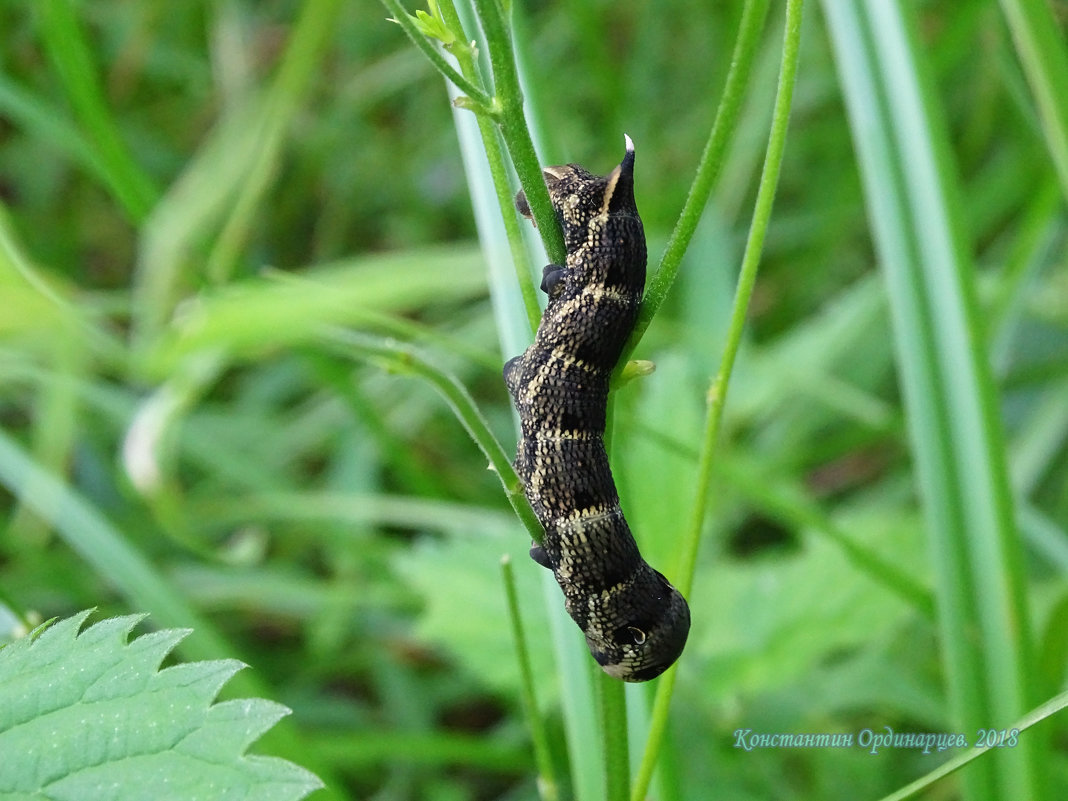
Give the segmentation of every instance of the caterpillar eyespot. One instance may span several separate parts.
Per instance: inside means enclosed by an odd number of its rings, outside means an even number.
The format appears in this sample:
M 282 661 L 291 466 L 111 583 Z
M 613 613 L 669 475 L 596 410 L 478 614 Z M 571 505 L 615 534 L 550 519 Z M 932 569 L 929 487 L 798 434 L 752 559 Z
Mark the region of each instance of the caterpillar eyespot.
M 522 423 L 515 467 L 524 484 L 524 492 L 545 532 L 544 542 L 531 548 L 531 558 L 552 570 L 563 593 L 567 611 L 582 630 L 593 657 L 608 674 L 627 681 L 644 681 L 659 675 L 679 658 L 689 634 L 690 614 L 685 598 L 643 559 L 620 508 L 603 441 L 609 379 L 636 320 L 645 282 L 646 243 L 633 192 L 634 146 L 627 136 L 624 160 L 606 176 L 596 176 L 575 163 L 542 169 L 552 205 L 562 225 L 567 253 L 566 264 L 545 267 L 541 288 L 550 297 L 532 346 L 504 365 L 504 380 Z M 529 204 L 521 191 L 515 199 L 518 212 L 530 218 Z

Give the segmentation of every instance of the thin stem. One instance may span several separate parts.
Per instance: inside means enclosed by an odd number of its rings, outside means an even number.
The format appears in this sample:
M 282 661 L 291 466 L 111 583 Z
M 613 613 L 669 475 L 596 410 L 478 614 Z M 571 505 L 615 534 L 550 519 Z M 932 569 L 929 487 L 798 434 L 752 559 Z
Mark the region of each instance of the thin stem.
M 969 748 L 919 779 L 880 799 L 880 801 L 906 801 L 946 776 L 958 770 L 967 764 L 997 748 L 998 744 L 993 741 L 983 745 Z M 1063 709 L 1068 708 L 1068 692 L 1063 692 L 1030 711 L 1015 723 L 1008 727 L 1008 731 L 1016 731 L 1022 734 L 1036 724 L 1050 717 Z
M 700 457 L 695 501 L 687 533 L 682 565 L 676 574 L 678 588 L 687 596 L 692 587 L 697 551 L 707 508 L 708 488 L 711 480 L 713 459 L 721 425 L 723 408 L 735 359 L 741 340 L 749 302 L 756 276 L 780 171 L 796 76 L 803 2 L 799 0 L 788 0 L 782 61 L 768 147 L 733 305 L 726 345 L 720 368 L 709 393 L 709 406 Z M 649 735 L 632 796 L 637 801 L 645 797 L 665 734 L 670 703 L 677 669 L 673 665 L 661 678 L 655 698 Z
M 381 0 L 393 15 L 392 20 L 398 24 L 438 71 L 467 95 L 480 113 L 493 114 L 493 101 L 487 92 L 462 75 L 451 65 L 447 62 L 435 44 L 430 41 L 416 26 L 404 8 L 398 0 Z M 467 48 L 467 40 L 461 37 L 462 48 Z
M 682 260 L 699 222 L 722 165 L 727 146 L 735 129 L 769 5 L 769 0 L 745 0 L 739 30 L 723 92 L 714 121 L 685 204 L 656 270 L 647 287 L 636 326 L 632 332 L 620 363 L 624 364 L 641 339 L 674 282 Z
M 497 122 L 550 261 L 562 264 L 566 257 L 561 230 L 550 202 L 538 158 L 524 117 L 522 96 L 506 14 L 498 0 L 475 0 L 474 4 L 486 38 L 496 95 L 492 96 L 481 86 L 483 79 L 476 65 L 466 32 L 451 0 L 442 0 L 438 5 L 444 25 L 456 40 L 449 48 L 459 66 L 459 72 L 448 62 L 435 44 L 417 26 L 398 0 L 382 0 L 396 21 L 442 75 L 468 96 L 453 102 L 474 112 L 486 154 L 531 330 L 536 329 L 542 315 L 529 261 L 515 214 L 502 148 L 490 121 Z
M 496 92 L 495 100 L 499 113 L 496 117 L 547 254 L 552 263 L 562 264 L 566 257 L 562 233 L 549 199 L 540 164 L 524 116 L 523 101 L 508 24 L 498 0 L 473 0 L 486 39 Z
M 1068 199 L 1068 100 L 1063 89 L 1068 83 L 1068 56 L 1063 39 L 1063 27 L 1056 18 L 1052 7 L 1042 0 L 999 0 L 1002 10 L 1011 31 L 1016 49 L 1035 98 L 1043 125 L 1044 138 L 1058 176 L 1063 196 Z
M 704 520 L 712 471 L 712 463 L 722 419 L 723 410 L 733 367 L 743 334 L 748 307 L 756 277 L 779 176 L 795 82 L 803 0 L 791 0 L 788 4 L 782 63 L 768 147 L 733 305 L 725 348 L 719 371 L 709 391 L 709 408 L 699 465 L 696 500 L 690 522 L 688 546 L 679 575 L 681 591 L 689 593 L 692 583 L 700 532 Z
M 521 696 L 532 739 L 536 764 L 538 768 L 538 790 L 542 801 L 555 801 L 559 797 L 558 786 L 553 767 L 548 735 L 543 719 L 539 712 L 534 689 L 533 671 L 522 623 L 514 574 L 510 558 L 505 555 L 501 561 L 501 570 L 520 674 Z
M 503 149 L 495 128 L 486 115 L 475 113 L 476 120 L 501 213 L 507 239 L 531 332 L 537 328 L 542 314 L 532 276 L 531 265 L 514 206 Z M 470 47 L 456 49 L 454 54 L 464 76 L 471 81 L 481 80 Z M 467 36 L 452 0 L 440 0 L 439 7 L 447 26 L 460 35 Z
M 609 801 L 627 801 L 629 794 L 629 757 L 626 701 L 622 682 L 598 670 L 596 681 L 598 698 L 601 714 L 600 727 L 602 732 L 603 752 L 605 776 L 605 798 Z
M 524 495 L 522 485 L 508 457 L 490 429 L 489 425 L 464 387 L 456 378 L 431 362 L 414 349 L 392 341 L 342 330 L 332 330 L 328 338 L 334 344 L 342 346 L 348 354 L 366 361 L 377 363 L 395 371 L 414 374 L 430 382 L 446 401 L 466 430 L 487 458 L 491 467 L 499 476 L 510 504 L 534 541 L 541 543 L 543 536 L 543 530 Z

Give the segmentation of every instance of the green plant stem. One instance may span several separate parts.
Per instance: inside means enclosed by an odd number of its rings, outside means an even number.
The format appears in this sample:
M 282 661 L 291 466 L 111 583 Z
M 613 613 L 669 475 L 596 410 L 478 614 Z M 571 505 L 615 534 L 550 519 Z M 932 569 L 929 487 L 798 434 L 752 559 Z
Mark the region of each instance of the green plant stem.
M 626 801 L 629 797 L 630 777 L 627 715 L 624 683 L 599 670 L 595 680 L 600 711 L 600 726 L 602 734 L 606 801 Z
M 709 405 L 699 462 L 695 501 L 686 534 L 682 564 L 676 572 L 676 584 L 682 593 L 688 596 L 692 586 L 700 537 L 704 524 L 713 463 L 730 376 L 741 339 L 750 298 L 755 280 L 777 185 L 783 155 L 797 69 L 803 2 L 799 0 L 788 0 L 782 60 L 767 152 L 758 190 L 753 216 L 733 304 L 727 340 L 720 368 L 709 394 Z M 676 664 L 661 677 L 655 697 L 649 735 L 632 795 L 633 801 L 642 801 L 645 797 L 664 737 L 677 669 Z
M 476 111 L 475 116 L 498 202 L 513 263 L 531 333 L 537 328 L 542 314 L 532 276 L 531 265 L 515 209 L 501 140 L 489 116 Z M 463 75 L 472 82 L 481 80 L 471 48 L 454 48 L 454 55 Z M 439 5 L 443 18 L 451 30 L 466 41 L 466 34 L 452 0 L 440 0 Z
M 735 359 L 742 340 L 749 303 L 755 282 L 778 181 L 789 119 L 796 76 L 800 34 L 802 0 L 789 0 L 787 11 L 782 62 L 768 146 L 732 309 L 724 352 L 718 373 L 709 391 L 709 406 L 699 463 L 696 499 L 688 530 L 687 547 L 679 574 L 680 590 L 688 594 L 691 589 L 701 531 L 704 521 L 712 473 L 712 464 L 722 421 L 723 410 Z
M 486 155 L 498 200 L 521 295 L 530 328 L 531 334 L 538 328 L 542 313 L 533 279 L 533 273 L 529 256 L 523 239 L 509 186 L 504 156 L 496 130 L 484 117 L 478 117 L 477 122 L 485 147 Z
M 398 24 L 417 48 L 421 51 L 441 74 L 459 88 L 479 109 L 482 113 L 493 113 L 493 103 L 488 93 L 464 76 L 457 72 L 455 68 L 448 63 L 435 44 L 428 39 L 415 25 L 411 18 L 398 0 L 381 0 L 393 15 L 392 21 Z M 465 47 L 467 40 L 461 39 Z
M 538 769 L 538 790 L 542 801 L 556 801 L 559 797 L 558 785 L 553 768 L 548 735 L 543 719 L 539 712 L 534 689 L 533 671 L 522 623 L 514 574 L 510 558 L 506 555 L 501 561 L 502 576 L 520 673 L 521 695 L 534 748 L 535 759 Z
M 501 480 L 507 498 L 532 539 L 540 543 L 543 537 L 543 530 L 524 495 L 522 485 L 508 457 L 490 429 L 489 425 L 466 390 L 456 378 L 432 363 L 412 348 L 387 340 L 335 329 L 329 335 L 328 342 L 342 347 L 345 352 L 362 360 L 377 363 L 389 369 L 418 376 L 428 381 L 444 398 L 461 423 L 487 458 L 491 467 Z
M 727 146 L 736 128 L 741 106 L 768 10 L 769 0 L 745 0 L 730 66 L 713 124 L 685 203 L 663 254 L 646 290 L 636 325 L 623 352 L 620 364 L 624 364 L 639 342 L 669 292 L 703 212 L 722 165 Z
M 546 251 L 551 263 L 563 264 L 566 256 L 562 233 L 549 199 L 540 164 L 524 116 L 523 101 L 508 24 L 498 0 L 473 0 L 486 39 L 495 89 L 495 107 L 499 109 L 497 117 L 501 131 Z
M 482 80 L 461 21 L 451 0 L 441 0 L 439 7 L 444 23 L 459 43 L 450 48 L 460 68 L 459 72 L 447 62 L 434 43 L 421 33 L 398 0 L 382 0 L 405 32 L 441 73 L 468 97 L 458 104 L 475 113 L 493 181 L 531 330 L 536 330 L 541 312 L 529 262 L 514 210 L 503 153 L 491 120 L 499 125 L 500 135 L 510 156 L 550 262 L 563 263 L 566 257 L 561 229 L 549 199 L 538 157 L 525 120 L 522 97 L 506 12 L 497 0 L 475 0 L 474 5 L 486 40 L 495 92 L 493 98 L 479 86 Z

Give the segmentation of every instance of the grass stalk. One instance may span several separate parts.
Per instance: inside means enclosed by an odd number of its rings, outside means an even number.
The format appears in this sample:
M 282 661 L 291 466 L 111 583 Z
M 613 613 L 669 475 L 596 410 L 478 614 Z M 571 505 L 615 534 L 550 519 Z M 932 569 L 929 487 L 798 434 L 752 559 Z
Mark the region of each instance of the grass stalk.
M 534 688 L 533 670 L 523 628 L 514 574 L 510 558 L 506 556 L 501 559 L 502 578 L 520 673 L 521 696 L 534 749 L 535 760 L 538 770 L 538 790 L 542 801 L 556 801 L 559 797 L 558 785 L 553 768 L 548 736 L 544 720 L 539 711 Z
M 949 760 L 931 772 L 879 800 L 882 801 L 906 801 L 934 784 L 943 778 L 959 770 L 969 763 L 996 749 L 997 745 L 988 745 L 969 748 L 959 755 Z M 1058 695 L 1029 712 L 1018 721 L 1006 728 L 1010 733 L 1015 730 L 1021 735 L 1043 720 L 1068 707 L 1068 691 Z
M 624 683 L 611 677 L 602 671 L 598 671 L 595 681 L 597 690 L 603 749 L 602 755 L 605 779 L 605 801 L 625 801 L 629 798 L 630 776 L 627 714 Z
M 744 328 L 745 320 L 770 217 L 781 165 L 797 70 L 803 0 L 790 0 L 787 6 L 782 60 L 767 152 L 758 190 L 754 212 L 732 308 L 727 339 L 719 370 L 709 394 L 709 405 L 700 454 L 694 506 L 686 532 L 682 562 L 675 574 L 677 587 L 687 596 L 692 588 L 698 547 L 707 509 L 708 488 L 712 477 L 712 467 L 731 373 Z M 677 670 L 676 664 L 661 677 L 654 701 L 650 731 L 632 795 L 633 801 L 641 801 L 645 798 L 664 738 Z
M 474 109 L 475 117 L 506 235 L 521 296 L 531 332 L 537 328 L 541 315 L 541 310 L 533 280 L 531 264 L 514 207 L 512 191 L 506 165 L 505 152 L 493 121 L 489 115 L 481 113 Z M 481 80 L 471 47 L 463 47 L 452 50 L 464 77 L 473 82 Z M 439 6 L 446 24 L 467 42 L 463 25 L 452 0 L 440 0 Z
M 239 187 L 234 203 L 208 257 L 205 272 L 211 283 L 222 283 L 229 279 L 248 239 L 256 209 L 276 174 L 286 133 L 295 114 L 308 93 L 308 87 L 330 44 L 343 3 L 339 0 L 320 1 L 303 5 L 273 83 L 269 89 L 256 153 L 247 178 Z
M 123 140 L 100 83 L 96 67 L 70 0 L 44 0 L 39 7 L 43 43 L 58 74 L 67 96 L 90 140 L 99 165 L 103 167 L 107 185 L 132 222 L 143 222 L 159 195 L 150 177 L 133 158 Z
M 876 246 L 888 288 L 896 350 L 919 489 L 930 538 L 944 667 L 956 730 L 1002 729 L 1029 707 L 1036 693 L 1030 678 L 1036 675 L 1018 534 L 1016 530 L 998 408 L 977 301 L 974 270 L 960 226 L 960 200 L 948 154 L 948 137 L 940 119 L 909 5 L 873 0 L 859 4 L 824 3 L 850 118 Z M 1031 735 L 961 775 L 965 799 L 1046 798 L 1042 738 Z
M 746 0 L 743 11 L 728 73 L 712 127 L 683 208 L 663 254 L 645 292 L 638 320 L 619 363 L 624 364 L 641 339 L 673 284 L 684 255 L 695 232 L 723 163 L 727 147 L 736 128 L 742 103 L 768 10 L 768 0 Z
M 492 69 L 495 92 L 495 107 L 500 109 L 498 119 L 503 137 L 546 251 L 551 263 L 562 264 L 566 256 L 562 233 L 549 199 L 542 173 L 542 168 L 533 144 L 524 114 L 523 97 L 518 77 L 509 24 L 499 0 L 473 0 L 485 36 Z
M 498 474 L 510 503 L 532 539 L 541 543 L 543 530 L 525 497 L 521 483 L 509 459 L 468 392 L 456 378 L 428 360 L 414 349 L 389 340 L 343 331 L 332 332 L 328 342 L 340 347 L 351 356 L 378 364 L 393 371 L 415 375 L 427 381 L 438 391 L 488 460 L 491 468 Z
M 1063 197 L 1068 199 L 1068 93 L 1065 89 L 1068 84 L 1068 54 L 1063 35 L 1063 26 L 1055 19 L 1053 9 L 1046 0 L 1000 0 L 1000 6 L 1011 30 L 1016 49 L 1035 98 L 1044 131 L 1046 144 L 1059 180 Z

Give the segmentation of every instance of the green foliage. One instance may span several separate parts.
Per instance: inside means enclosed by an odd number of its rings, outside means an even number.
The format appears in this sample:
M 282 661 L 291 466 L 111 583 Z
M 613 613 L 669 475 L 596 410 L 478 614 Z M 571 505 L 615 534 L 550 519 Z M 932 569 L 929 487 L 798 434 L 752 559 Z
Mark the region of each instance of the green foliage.
M 134 615 L 102 621 L 78 633 L 89 611 L 39 629 L 0 649 L 0 799 L 135 799 L 244 798 L 282 801 L 303 798 L 322 784 L 313 775 L 279 758 L 244 755 L 249 745 L 290 711 L 278 704 L 260 698 L 213 702 L 221 687 L 243 666 L 234 659 L 178 664 L 159 671 L 160 663 L 189 631 L 161 630 L 127 642 L 128 633 L 144 616 Z
M 531 800 L 555 786 L 561 798 L 599 801 L 639 775 L 643 752 L 657 755 L 648 798 L 821 799 L 879 798 L 974 750 L 739 749 L 733 732 L 960 732 L 975 743 L 974 723 L 1002 730 L 1063 689 L 1068 675 L 1068 293 L 1063 4 L 1032 1 L 806 3 L 786 148 L 761 255 L 743 332 L 732 304 L 768 144 L 783 50 L 785 3 L 737 2 L 436 3 L 421 14 L 414 3 L 47 3 L 0 6 L 0 296 L 0 509 L 0 623 L 6 638 L 87 606 L 197 633 L 185 640 L 111 632 L 116 654 L 154 646 L 150 676 L 169 646 L 186 662 L 247 662 L 223 692 L 278 700 L 295 711 L 256 746 L 314 771 L 327 785 L 315 798 Z M 531 538 L 508 466 L 515 429 L 499 366 L 526 345 L 538 313 L 539 234 L 510 210 L 520 184 L 537 207 L 537 165 L 575 161 L 602 172 L 618 161 L 624 132 L 637 143 L 636 196 L 648 234 L 653 294 L 633 356 L 648 364 L 613 394 L 612 462 L 624 508 L 648 559 L 675 581 L 689 569 L 683 551 L 694 543 L 691 638 L 668 693 L 628 686 L 624 734 L 618 696 L 603 685 L 550 577 L 524 555 Z M 1064 796 L 1068 759 L 1042 743 L 1064 741 L 1063 697 L 1043 707 L 1022 748 L 1000 748 L 942 781 L 936 793 L 980 798 L 1009 775 L 1037 799 Z M 526 705 L 498 561 L 511 555 L 536 701 Z M 729 336 L 741 335 L 717 435 L 709 438 L 707 399 Z M 894 103 L 894 82 L 922 75 L 922 103 Z M 940 526 L 939 507 L 997 524 Z M 428 54 L 459 83 L 454 108 Z M 874 17 L 853 29 L 835 17 L 845 6 Z M 906 8 L 907 38 L 886 27 L 893 8 Z M 890 136 L 919 150 L 865 152 Z M 235 758 L 260 727 L 228 740 Z M 647 751 L 648 730 L 661 724 L 664 744 Z M 452 38 L 447 52 L 423 32 Z M 893 242 L 911 254 L 895 267 Z
M 1018 534 L 1015 527 L 1001 429 L 994 416 L 997 404 L 985 351 L 969 341 L 979 330 L 979 312 L 974 283 L 974 270 L 958 220 L 960 216 L 949 167 L 941 152 L 946 135 L 939 115 L 933 111 L 922 63 L 905 70 L 917 42 L 910 15 L 889 13 L 884 5 L 857 6 L 855 15 L 833 4 L 828 10 L 869 203 L 873 212 L 875 241 L 885 269 L 906 408 L 918 474 L 924 478 L 923 498 L 931 539 L 939 609 L 954 716 L 965 729 L 980 731 L 988 720 L 1009 720 L 1038 697 L 1028 603 L 1024 599 Z M 1017 793 L 1030 798 L 1041 798 L 1046 747 L 1043 741 L 1029 738 L 996 760 L 985 760 L 965 777 L 967 798 L 992 800 Z M 883 43 L 856 54 L 846 43 L 877 38 Z M 952 635 L 961 631 L 982 632 L 975 640 Z M 900 210 L 922 208 L 923 218 Z M 903 116 L 910 124 L 896 125 Z

